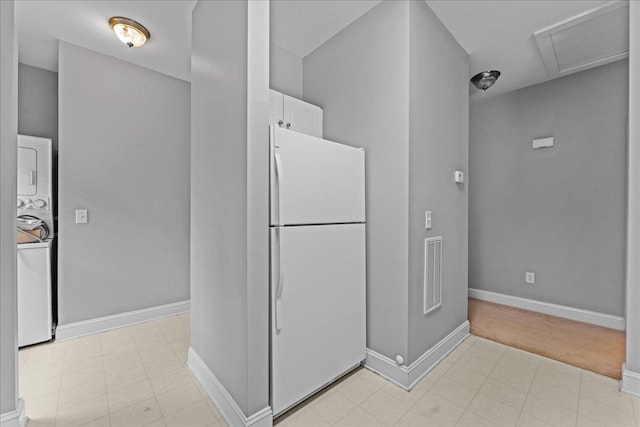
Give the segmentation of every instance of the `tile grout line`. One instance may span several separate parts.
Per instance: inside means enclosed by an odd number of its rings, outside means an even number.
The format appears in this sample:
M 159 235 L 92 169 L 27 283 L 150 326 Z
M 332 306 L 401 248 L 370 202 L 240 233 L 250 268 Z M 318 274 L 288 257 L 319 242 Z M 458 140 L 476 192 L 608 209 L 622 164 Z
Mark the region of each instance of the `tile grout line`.
M 534 383 L 537 377 L 538 372 L 543 358 L 542 356 L 538 356 L 539 358 L 533 378 L 530 384 L 521 407 L 518 417 L 516 421 L 516 425 L 517 425 L 521 418 L 523 413 L 525 413 L 524 408 L 525 406 Z
M 166 341 L 169 347 L 178 358 L 182 364 L 182 369 L 185 369 L 189 377 L 191 384 L 195 386 L 202 399 L 201 400 L 206 404 L 209 411 L 212 412 L 208 402 L 209 400 L 215 407 L 215 403 L 213 403 L 208 395 L 204 389 L 191 374 L 187 366 L 186 362 L 182 361 L 181 355 L 173 346 L 168 340 L 161 328 L 160 331 Z M 190 328 L 183 319 L 179 317 L 180 314 L 168 317 L 175 317 L 183 326 L 187 328 L 187 333 L 189 337 L 189 343 L 190 341 Z M 188 407 L 196 404 L 201 402 L 196 402 L 190 404 L 183 408 L 178 410 L 183 410 Z M 218 423 L 222 418 L 217 416 L 214 423 Z M 179 387 L 179 386 L 166 391 L 165 392 L 172 390 Z M 218 411 L 216 406 L 217 414 L 221 415 Z M 170 372 L 178 371 L 177 370 L 169 371 Z M 206 393 L 203 395 L 202 390 Z M 215 416 L 216 414 L 212 414 Z M 164 422 L 164 415 L 163 420 Z
M 201 398 L 199 401 L 191 403 L 182 408 L 176 410 L 171 414 L 178 412 L 198 403 L 203 402 L 207 405 L 207 409 L 215 416 L 208 404 L 209 397 L 202 394 L 200 385 L 195 382 L 187 368 L 187 373 L 189 376 L 190 384 L 194 386 Z M 154 396 L 162 414 L 162 422 L 166 425 L 165 419 L 166 418 L 162 411 L 159 400 L 157 398 L 159 394 L 166 393 L 185 385 L 180 385 L 158 393 L 152 389 Z M 173 354 L 183 363 L 179 352 L 171 345 L 163 331 L 162 328 L 158 327 L 161 335 Z M 169 318 L 176 317 L 179 322 L 189 330 L 188 326 L 185 321 L 178 317 L 179 315 L 169 316 Z M 151 379 L 145 365 L 142 363 L 148 378 Z M 175 369 L 162 374 L 161 375 L 167 374 L 179 370 Z M 214 423 L 219 423 L 220 418 L 215 418 Z M 182 369 L 186 369 L 186 364 L 180 368 Z
M 150 382 L 150 378 L 147 369 L 146 365 L 142 359 L 138 345 L 134 336 L 132 335 L 133 340 L 135 348 L 142 365 L 145 372 L 146 380 Z M 165 426 L 164 415 L 160 403 L 157 397 L 157 394 L 153 388 L 150 383 L 153 394 L 153 398 L 159 410 L 160 418 Z M 162 336 L 162 332 L 160 329 L 160 333 Z M 146 321 L 142 323 L 147 323 Z M 149 424 L 151 423 L 147 423 L 147 425 Z
M 68 343 L 67 342 L 63 342 L 63 354 L 62 358 L 63 362 L 62 367 L 62 371 L 60 375 L 60 379 L 58 391 L 58 395 L 57 399 L 55 416 L 54 421 L 54 426 L 58 426 L 58 414 L 62 389 L 62 384 L 64 373 L 64 368 L 66 364 L 67 351 L 67 347 Z
M 473 397 L 465 407 L 463 412 L 460 416 L 456 421 L 456 427 L 460 420 L 471 404 L 475 399 L 480 392 L 482 388 L 498 365 L 500 361 L 504 358 L 507 350 L 504 349 L 500 357 L 496 362 L 492 369 L 487 375 L 485 379 L 476 392 L 475 392 Z M 474 415 L 478 416 L 486 421 L 491 422 L 492 421 L 474 413 Z M 476 345 L 477 343 L 473 344 Z
M 404 411 L 394 425 L 396 425 L 417 405 L 418 401 L 422 399 L 425 395 L 421 395 L 416 401 L 409 405 L 405 412 Z M 362 403 L 356 406 L 361 408 L 364 412 L 372 416 L 384 424 L 384 422 L 374 415 L 369 412 L 364 408 L 361 407 Z M 456 362 L 454 362 L 443 372 L 436 382 L 440 380 L 453 365 Z M 366 401 L 374 395 L 381 391 L 385 387 L 383 385 L 364 401 Z M 462 353 L 458 358 L 462 357 L 474 344 L 470 344 Z M 426 379 L 428 372 L 413 388 L 417 387 L 419 383 Z M 440 365 L 444 360 L 441 360 L 436 366 L 436 367 Z M 431 418 L 421 413 L 421 414 L 430 419 Z M 428 393 L 428 389 L 424 394 Z M 429 389 L 433 388 L 433 384 L 431 388 Z M 392 397 L 395 399 L 395 397 L 391 396 Z
M 580 369 L 580 375 L 578 391 L 578 402 L 576 410 L 576 415 L 575 424 L 573 425 L 577 426 L 578 422 L 579 414 L 580 410 L 581 394 L 582 389 L 583 371 L 584 370 Z
M 424 395 L 423 395 L 412 404 L 407 412 L 402 416 L 398 422 L 410 411 L 416 407 L 419 401 L 423 399 L 428 392 L 432 390 L 435 385 L 443 378 L 444 378 L 449 370 L 473 347 L 477 344 L 476 338 L 474 338 L 474 342 L 470 343 L 458 357 L 455 361 L 451 363 L 429 389 L 425 391 Z M 425 414 L 420 411 L 417 411 L 421 414 L 427 418 L 435 422 L 432 418 Z M 469 335 L 464 341 L 471 339 L 473 335 Z M 419 381 L 421 382 L 427 378 L 428 374 Z M 450 380 L 459 384 L 456 380 Z M 443 359 L 440 363 L 444 362 Z M 456 424 L 458 421 L 456 419 Z
M 110 427 L 111 425 L 111 413 L 109 399 L 109 395 L 107 387 L 106 368 L 105 370 L 104 359 L 104 354 L 102 344 L 102 334 L 100 334 L 99 343 L 100 341 L 101 355 L 102 367 L 103 371 L 103 375 L 105 383 L 105 395 L 107 403 L 107 416 L 109 424 Z
M 449 364 L 449 365 L 430 388 L 422 395 L 415 401 L 409 405 L 408 409 L 401 415 L 399 419 L 394 425 L 397 425 L 418 403 L 424 396 L 429 391 L 440 381 L 459 359 L 463 357 L 476 343 L 475 342 L 468 345 L 456 359 L 456 361 Z M 370 415 L 382 422 L 379 418 L 369 412 L 365 408 L 360 408 L 365 412 Z M 428 372 L 414 387 L 415 390 L 419 383 L 426 379 L 429 374 Z M 422 415 L 431 420 L 435 422 L 435 420 L 419 411 L 418 412 Z M 433 369 L 434 369 L 438 366 L 442 366 L 442 362 L 445 360 L 441 360 Z M 382 390 L 385 386 L 381 386 L 374 394 L 375 394 Z M 469 335 L 464 341 L 471 339 L 471 335 Z M 356 406 L 361 407 L 361 404 Z M 366 399 L 368 400 L 371 396 Z
M 356 409 L 361 407 L 360 404 L 356 404 L 349 399 L 342 393 L 338 390 L 333 391 L 338 393 L 342 398 L 351 403 L 355 405 L 354 408 L 350 409 L 346 414 L 334 422 L 330 422 L 310 406 L 309 407 L 313 412 L 320 416 L 320 418 L 327 422 L 329 424 L 333 426 L 337 425 L 340 421 L 344 419 Z M 330 385 L 326 390 L 325 395 L 331 392 L 334 386 Z M 380 387 L 370 396 L 367 399 L 374 395 L 380 391 L 381 387 Z M 369 414 L 379 421 L 383 422 L 372 414 Z M 364 411 L 369 413 L 366 410 Z M 365 408 L 361 408 L 363 410 Z
M 386 424 L 383 420 L 367 411 L 366 408 L 361 407 L 362 404 L 356 406 L 356 408 L 360 408 L 362 410 L 366 413 L 372 416 L 376 419 L 384 424 Z M 409 405 L 409 407 L 402 413 L 398 419 L 399 420 L 394 423 L 395 426 L 413 407 L 413 405 Z M 383 392 L 384 385 L 383 385 L 373 394 L 366 399 L 365 401 L 372 397 L 373 396 L 378 393 Z M 400 400 L 392 396 L 385 392 L 390 397 L 395 400 Z
M 128 326 L 122 328 L 118 328 L 118 329 L 127 331 L 133 343 L 134 348 L 142 366 L 145 376 L 145 378 L 139 381 L 135 382 L 126 387 L 130 387 L 141 382 L 150 380 L 147 372 L 142 361 L 138 347 L 136 343 L 135 337 L 131 333 L 131 328 L 139 324 Z M 131 403 L 115 412 L 120 412 L 125 410 L 137 404 L 150 399 L 146 399 L 135 403 Z M 110 421 L 112 413 L 111 407 L 109 407 L 109 415 Z M 130 368 L 125 369 L 114 374 L 119 374 L 125 371 Z M 143 322 L 140 324 L 146 323 L 150 323 L 148 322 Z M 156 404 L 160 405 L 159 404 L 156 399 Z M 155 399 L 155 393 L 154 395 L 154 401 Z M 106 382 L 106 376 L 105 379 Z

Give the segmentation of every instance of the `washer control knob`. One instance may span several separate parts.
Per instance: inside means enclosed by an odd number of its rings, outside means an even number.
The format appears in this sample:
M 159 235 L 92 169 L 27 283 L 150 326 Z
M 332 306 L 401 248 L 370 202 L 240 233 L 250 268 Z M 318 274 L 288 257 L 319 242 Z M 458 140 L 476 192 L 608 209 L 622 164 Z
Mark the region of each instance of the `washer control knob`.
M 46 205 L 46 204 L 45 200 L 42 199 L 38 199 L 33 202 L 35 203 L 33 203 L 35 207 L 40 209 L 45 207 Z
M 17 202 L 17 208 L 22 208 L 24 205 L 24 201 L 20 199 L 18 199 Z

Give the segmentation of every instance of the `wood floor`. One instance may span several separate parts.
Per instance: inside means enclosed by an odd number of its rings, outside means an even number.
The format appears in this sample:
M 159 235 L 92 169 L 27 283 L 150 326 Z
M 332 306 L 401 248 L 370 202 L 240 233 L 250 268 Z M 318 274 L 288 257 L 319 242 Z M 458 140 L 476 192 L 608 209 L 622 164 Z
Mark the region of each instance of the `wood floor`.
M 625 332 L 584 323 L 469 298 L 469 317 L 472 334 L 569 364 L 616 379 L 621 379 L 621 369 L 625 354 Z

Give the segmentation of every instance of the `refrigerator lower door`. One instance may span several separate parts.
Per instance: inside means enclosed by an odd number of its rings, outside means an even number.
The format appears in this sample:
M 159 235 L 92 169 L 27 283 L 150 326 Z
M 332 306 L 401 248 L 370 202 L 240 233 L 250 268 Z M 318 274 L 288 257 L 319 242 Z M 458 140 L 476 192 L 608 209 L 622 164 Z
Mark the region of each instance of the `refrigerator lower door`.
M 271 228 L 271 325 L 272 357 L 271 361 L 272 407 L 276 416 L 347 372 L 365 359 L 366 346 L 365 321 L 365 224 L 347 224 Z
M 42 243 L 30 243 L 18 245 L 17 256 L 18 345 L 20 347 L 46 341 L 52 339 L 52 297 L 51 274 L 51 241 L 46 241 Z

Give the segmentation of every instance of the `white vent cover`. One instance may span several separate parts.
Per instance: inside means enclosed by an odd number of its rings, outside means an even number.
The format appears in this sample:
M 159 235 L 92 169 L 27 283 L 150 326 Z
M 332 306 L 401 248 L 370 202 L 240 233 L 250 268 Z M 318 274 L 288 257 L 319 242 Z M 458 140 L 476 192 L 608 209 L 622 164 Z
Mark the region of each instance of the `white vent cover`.
M 628 57 L 629 23 L 628 2 L 622 1 L 612 1 L 604 5 L 536 32 L 534 34 L 549 76 L 558 77 L 620 60 Z
M 424 277 L 424 314 L 431 312 L 442 305 L 442 236 L 425 239 Z

